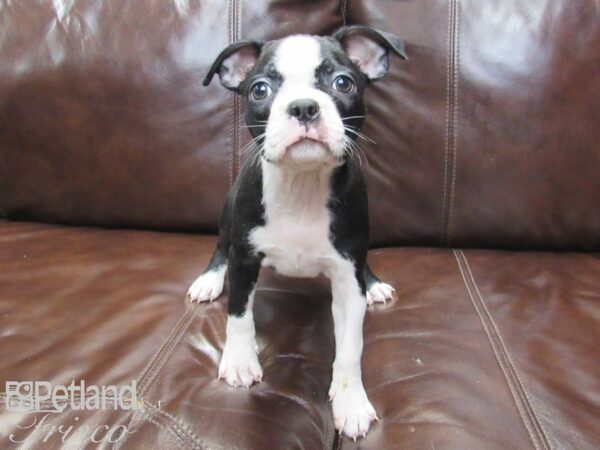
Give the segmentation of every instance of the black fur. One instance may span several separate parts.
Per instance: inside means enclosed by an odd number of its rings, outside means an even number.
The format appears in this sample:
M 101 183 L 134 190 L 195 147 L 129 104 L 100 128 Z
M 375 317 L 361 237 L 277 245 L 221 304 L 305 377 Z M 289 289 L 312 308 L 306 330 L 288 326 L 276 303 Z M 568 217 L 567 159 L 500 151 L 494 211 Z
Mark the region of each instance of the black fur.
M 262 203 L 262 171 L 255 158 L 262 155 L 251 154 L 247 159 L 227 198 L 220 221 L 219 242 L 208 266 L 206 272 L 220 268 L 227 260 L 230 284 L 228 314 L 238 316 L 245 313 L 249 295 L 255 286 L 263 256 L 255 251 L 248 242 L 249 233 L 256 227 L 265 225 L 264 210 Z M 333 170 L 330 182 L 331 194 L 327 206 L 331 213 L 330 238 L 338 253 L 353 261 L 356 269 L 356 276 L 364 296 L 371 285 L 380 281 L 370 269 L 366 261 L 369 242 L 368 197 L 363 175 L 355 159 L 346 154 L 340 166 Z M 364 90 L 370 81 L 348 57 L 343 50 L 343 40 L 348 34 L 361 31 L 348 26 L 348 31 L 338 33 L 332 37 L 319 38 L 323 61 L 316 71 L 317 87 L 332 97 L 345 124 L 357 131 L 363 126 L 365 112 L 362 99 Z M 251 133 L 256 140 L 255 152 L 261 152 L 262 134 L 265 130 L 272 102 L 283 79 L 272 63 L 279 40 L 263 44 L 252 41 L 233 44 L 233 51 L 229 48 L 222 52 L 206 77 L 205 84 L 209 83 L 214 74 L 219 72 L 219 66 L 223 59 L 241 46 L 253 46 L 261 51 L 257 62 L 236 91 L 245 99 L 245 117 Z M 248 92 L 256 81 L 267 80 L 273 91 L 269 101 L 253 101 Z M 332 82 L 340 73 L 352 79 L 356 87 L 352 94 L 342 94 L 332 89 Z M 391 35 L 379 35 L 379 39 L 393 51 L 404 56 L 400 40 L 392 40 Z M 346 130 L 346 135 L 354 140 L 355 134 Z
M 259 166 L 248 160 L 243 166 L 233 186 L 228 194 L 221 216 L 219 227 L 219 238 L 215 251 L 205 272 L 217 269 L 226 262 L 228 263 L 229 283 L 229 291 L 228 314 L 239 316 L 245 312 L 249 294 L 252 290 L 258 276 L 262 255 L 254 253 L 247 240 L 248 235 L 253 228 L 264 225 L 264 209 L 261 202 L 262 194 L 262 174 Z

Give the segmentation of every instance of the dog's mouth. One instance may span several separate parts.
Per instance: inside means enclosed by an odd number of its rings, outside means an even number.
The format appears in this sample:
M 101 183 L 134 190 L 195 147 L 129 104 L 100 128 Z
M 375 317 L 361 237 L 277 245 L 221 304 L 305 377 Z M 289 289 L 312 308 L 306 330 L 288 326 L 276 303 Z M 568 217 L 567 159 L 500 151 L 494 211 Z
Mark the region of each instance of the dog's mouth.
M 313 161 L 320 160 L 328 160 L 332 156 L 332 152 L 324 138 L 323 131 L 317 126 L 311 125 L 297 124 L 291 128 L 289 137 L 290 141 L 285 147 L 283 158 L 291 159 L 295 162 Z
M 322 145 L 326 146 L 326 144 L 321 140 L 317 138 L 301 137 L 300 137 L 286 147 L 286 151 L 299 144 L 311 145 L 309 144 L 318 145 Z
M 323 138 L 323 134 L 318 126 L 310 125 L 294 124 L 289 127 L 287 134 L 289 141 L 285 148 L 288 149 L 299 143 L 306 141 L 306 143 L 314 143 L 319 144 L 326 145 Z
M 308 163 L 323 162 L 331 159 L 333 155 L 330 149 L 323 141 L 307 137 L 303 137 L 286 147 L 284 156 L 283 158 L 295 163 Z
M 322 121 L 305 124 L 291 119 L 278 129 L 274 126 L 267 139 L 265 147 L 265 159 L 272 163 L 292 167 L 296 170 L 318 169 L 324 166 L 333 166 L 339 164 L 339 157 L 336 153 L 330 130 Z
M 299 136 L 286 146 L 286 150 L 288 150 L 295 146 L 299 144 L 306 145 L 320 145 L 328 147 L 327 143 L 316 133 L 307 133 L 307 134 Z

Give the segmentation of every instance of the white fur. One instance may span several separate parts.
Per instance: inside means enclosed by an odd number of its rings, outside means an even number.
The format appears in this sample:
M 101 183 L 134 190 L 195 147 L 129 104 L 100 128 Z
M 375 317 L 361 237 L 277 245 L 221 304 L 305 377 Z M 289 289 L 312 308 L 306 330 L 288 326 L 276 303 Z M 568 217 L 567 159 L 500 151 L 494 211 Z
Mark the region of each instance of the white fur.
M 278 272 L 288 276 L 311 277 L 323 274 L 331 280 L 333 301 L 332 306 L 336 344 L 336 356 L 330 393 L 336 427 L 350 437 L 355 438 L 367 432 L 370 422 L 377 416 L 368 400 L 362 383 L 360 363 L 362 351 L 362 328 L 366 305 L 366 300 L 356 279 L 354 263 L 343 257 L 334 247 L 330 240 L 330 214 L 326 204 L 330 196 L 329 179 L 333 167 L 324 165 L 320 170 L 310 171 L 292 170 L 263 161 L 263 203 L 265 210 L 265 225 L 255 228 L 250 234 L 250 242 L 256 251 L 264 254 L 262 265 L 274 267 Z
M 274 63 L 278 72 L 284 77 L 284 82 L 293 85 L 299 85 L 310 86 L 314 81 L 314 74 L 316 69 L 322 60 L 320 46 L 317 40 L 313 37 L 309 35 L 295 35 L 284 39 L 277 48 L 274 59 Z
M 336 428 L 348 436 L 355 439 L 360 436 L 364 436 L 369 428 L 371 421 L 377 419 L 375 411 L 369 401 L 362 382 L 361 371 L 361 359 L 363 344 L 363 321 L 366 308 L 366 302 L 353 271 L 354 265 L 349 262 L 347 267 L 339 266 L 336 272 L 332 273 L 332 308 L 334 323 L 334 332 L 336 340 L 336 354 L 333 369 L 332 383 L 329 392 L 329 396 L 332 401 L 332 409 Z
M 228 316 L 226 331 L 226 341 L 218 372 L 219 378 L 223 378 L 228 384 L 234 387 L 249 387 L 255 382 L 259 382 L 262 380 L 263 372 L 257 357 L 258 347 L 256 343 L 254 322 L 252 309 L 254 296 L 254 291 L 250 294 L 246 312 L 240 317 L 232 316 Z
M 282 75 L 283 81 L 272 104 L 266 131 L 264 147 L 265 156 L 269 161 L 279 162 L 286 156 L 293 161 L 298 156 L 301 163 L 306 163 L 307 156 L 318 162 L 328 159 L 332 161 L 343 156 L 346 141 L 343 123 L 332 99 L 325 93 L 315 87 L 315 70 L 322 62 L 320 46 L 317 40 L 312 36 L 299 35 L 284 39 L 276 50 L 274 64 L 278 72 Z M 308 128 L 289 116 L 288 107 L 294 101 L 301 99 L 314 99 L 320 106 L 320 119 Z M 307 147 L 286 153 L 290 146 L 304 138 L 324 143 L 321 149 L 317 146 L 309 146 L 311 151 L 307 153 Z
M 190 287 L 188 291 L 188 296 L 191 302 L 199 302 L 212 301 L 219 297 L 223 290 L 225 276 L 227 268 L 227 264 L 224 264 L 213 270 L 204 273 L 197 278 Z
M 264 252 L 263 265 L 273 267 L 282 275 L 301 277 L 312 277 L 327 273 L 331 268 L 340 263 L 343 259 L 333 246 L 329 239 L 330 217 L 326 204 L 329 197 L 329 174 L 333 168 L 326 166 L 316 171 L 298 171 L 286 170 L 262 160 L 263 180 L 263 204 L 265 208 L 265 226 L 255 228 L 250 234 L 250 242 L 257 252 Z
M 332 406 L 335 428 L 341 431 L 349 437 L 355 439 L 366 434 L 370 427 L 371 422 L 378 419 L 377 415 L 374 408 L 369 401 L 361 381 L 360 383 L 349 382 L 345 385 L 334 381 L 331 388 L 335 393 L 332 397 Z
M 379 282 L 373 284 L 370 288 L 367 293 L 367 304 L 370 306 L 376 303 L 385 303 L 393 298 L 393 295 L 395 291 L 393 287 L 385 283 Z

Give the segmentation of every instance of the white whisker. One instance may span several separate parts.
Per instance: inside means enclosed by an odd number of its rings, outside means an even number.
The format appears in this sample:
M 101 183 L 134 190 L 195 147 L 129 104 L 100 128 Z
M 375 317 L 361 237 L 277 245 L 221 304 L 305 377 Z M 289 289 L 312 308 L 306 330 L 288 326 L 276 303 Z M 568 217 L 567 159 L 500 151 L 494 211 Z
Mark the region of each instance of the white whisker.
M 367 136 L 363 133 L 353 128 L 348 126 L 344 126 L 344 129 L 349 132 L 355 135 L 359 138 L 371 143 L 376 144 L 376 141 Z
M 341 118 L 342 122 L 343 121 L 354 119 L 366 118 L 365 117 L 367 116 L 352 116 L 348 117 Z
M 367 158 L 365 153 L 358 143 L 347 137 L 345 137 L 344 144 L 344 148 L 347 150 L 350 157 L 355 157 L 358 161 L 360 166 L 362 167 L 363 161 L 363 156 L 367 166 L 369 166 L 368 158 Z

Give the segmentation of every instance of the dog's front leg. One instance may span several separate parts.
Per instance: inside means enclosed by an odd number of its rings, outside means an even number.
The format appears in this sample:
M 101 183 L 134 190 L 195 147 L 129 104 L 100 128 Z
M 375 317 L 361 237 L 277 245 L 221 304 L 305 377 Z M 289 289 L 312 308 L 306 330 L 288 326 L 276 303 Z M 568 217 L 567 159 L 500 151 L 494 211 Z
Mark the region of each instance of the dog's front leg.
M 331 277 L 333 299 L 332 304 L 336 344 L 336 350 L 331 387 L 329 393 L 332 405 L 335 427 L 349 437 L 354 438 L 365 435 L 369 428 L 371 421 L 377 418 L 375 410 L 368 400 L 362 381 L 361 370 L 361 359 L 363 343 L 363 323 L 366 307 L 366 300 L 363 285 L 356 277 L 356 271 L 353 264 L 348 263 L 349 267 L 340 268 L 333 273 Z
M 254 288 L 260 268 L 260 259 L 246 248 L 232 245 L 229 252 L 228 262 L 229 272 L 229 290 L 228 313 L 226 332 L 226 341 L 219 369 L 219 378 L 223 378 L 230 385 L 236 387 L 249 387 L 255 382 L 261 381 L 263 373 L 257 355 L 258 349 L 255 338 L 255 329 L 252 309 L 254 294 Z

